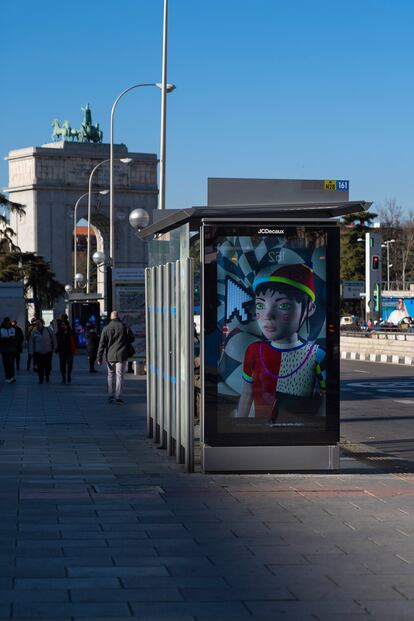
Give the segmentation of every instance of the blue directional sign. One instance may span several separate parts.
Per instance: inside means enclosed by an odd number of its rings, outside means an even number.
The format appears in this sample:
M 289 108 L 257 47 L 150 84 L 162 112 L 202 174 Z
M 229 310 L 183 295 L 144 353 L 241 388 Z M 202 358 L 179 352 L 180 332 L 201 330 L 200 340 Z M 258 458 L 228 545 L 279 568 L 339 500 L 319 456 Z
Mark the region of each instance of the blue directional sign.
M 348 191 L 349 189 L 349 181 L 347 180 L 337 180 L 336 183 L 336 188 L 337 190 Z

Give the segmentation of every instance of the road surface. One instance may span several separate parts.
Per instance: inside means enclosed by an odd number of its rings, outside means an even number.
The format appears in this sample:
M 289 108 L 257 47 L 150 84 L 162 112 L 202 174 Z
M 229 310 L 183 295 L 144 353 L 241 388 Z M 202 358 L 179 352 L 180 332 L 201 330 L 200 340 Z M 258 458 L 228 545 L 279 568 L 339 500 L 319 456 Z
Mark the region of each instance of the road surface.
M 385 469 L 414 470 L 414 368 L 401 365 L 384 364 L 356 361 L 341 361 L 341 440 L 343 448 L 371 462 L 382 463 Z

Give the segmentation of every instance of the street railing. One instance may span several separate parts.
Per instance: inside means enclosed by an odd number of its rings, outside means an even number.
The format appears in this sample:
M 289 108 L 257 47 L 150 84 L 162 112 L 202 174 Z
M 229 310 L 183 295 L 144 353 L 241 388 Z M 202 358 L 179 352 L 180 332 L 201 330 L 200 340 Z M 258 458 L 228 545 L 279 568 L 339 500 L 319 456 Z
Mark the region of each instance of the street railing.
M 395 331 L 391 329 L 379 330 L 368 330 L 364 331 L 356 330 L 346 330 L 342 329 L 340 332 L 341 337 L 342 336 L 360 338 L 380 339 L 395 340 L 405 340 L 414 341 L 414 332 L 407 331 L 403 331 L 396 327 Z

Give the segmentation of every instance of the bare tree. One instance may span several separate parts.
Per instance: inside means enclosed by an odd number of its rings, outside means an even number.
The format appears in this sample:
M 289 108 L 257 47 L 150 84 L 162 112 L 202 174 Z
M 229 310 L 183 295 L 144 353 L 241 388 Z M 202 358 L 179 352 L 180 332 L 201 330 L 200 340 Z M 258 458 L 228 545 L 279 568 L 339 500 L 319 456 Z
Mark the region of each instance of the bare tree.
M 407 280 L 413 278 L 413 269 L 408 268 L 413 264 L 414 252 L 414 210 L 409 210 L 405 215 L 402 206 L 398 204 L 396 198 L 391 198 L 383 201 L 377 208 L 379 218 L 381 226 L 381 231 L 384 241 L 396 240 L 389 246 L 390 268 L 390 280 L 394 282 L 396 287 L 404 289 L 407 287 Z
M 409 210 L 407 219 L 402 223 L 401 232 L 401 245 L 402 267 L 402 277 L 403 289 L 407 288 L 406 287 L 407 267 L 410 263 L 412 266 L 412 260 L 414 252 L 414 209 Z M 410 271 L 410 275 L 412 278 L 412 268 Z
M 376 208 L 381 225 L 381 229 L 389 229 L 394 230 L 400 228 L 403 215 L 403 210 L 402 206 L 398 205 L 395 198 L 389 198 L 391 199 L 386 199 L 381 203 Z

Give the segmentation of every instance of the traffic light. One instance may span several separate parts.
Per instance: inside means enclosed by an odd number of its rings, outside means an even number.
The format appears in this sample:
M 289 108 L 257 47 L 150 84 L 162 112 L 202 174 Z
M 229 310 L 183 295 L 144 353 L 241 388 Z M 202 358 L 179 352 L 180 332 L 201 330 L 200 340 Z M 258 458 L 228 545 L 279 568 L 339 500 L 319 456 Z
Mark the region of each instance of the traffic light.
M 372 258 L 372 270 L 378 270 L 379 268 L 379 257 L 378 255 L 374 255 Z

